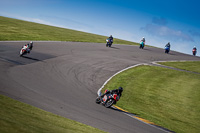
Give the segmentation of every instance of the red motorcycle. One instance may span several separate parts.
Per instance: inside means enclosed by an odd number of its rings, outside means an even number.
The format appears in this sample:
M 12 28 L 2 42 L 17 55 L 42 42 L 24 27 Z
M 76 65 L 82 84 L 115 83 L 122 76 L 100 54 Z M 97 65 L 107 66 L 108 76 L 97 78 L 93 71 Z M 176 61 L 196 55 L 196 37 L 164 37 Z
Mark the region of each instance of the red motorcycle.
M 103 105 L 107 108 L 111 107 L 114 103 L 115 105 L 118 100 L 119 102 L 120 96 L 118 94 L 114 93 L 111 92 L 113 91 L 109 91 L 107 90 L 106 89 L 105 94 L 103 97 L 99 96 L 96 98 L 96 103 L 98 104 L 102 103 L 102 105 Z

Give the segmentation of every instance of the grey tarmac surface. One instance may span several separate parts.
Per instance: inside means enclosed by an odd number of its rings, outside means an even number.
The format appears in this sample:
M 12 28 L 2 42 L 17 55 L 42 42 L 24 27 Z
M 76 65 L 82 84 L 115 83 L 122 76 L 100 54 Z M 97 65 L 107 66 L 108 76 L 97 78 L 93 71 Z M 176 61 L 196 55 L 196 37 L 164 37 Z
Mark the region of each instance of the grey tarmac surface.
M 172 51 L 168 54 L 165 54 L 163 49 L 149 47 L 145 47 L 142 51 L 139 46 L 115 45 L 111 48 L 106 47 L 105 44 L 86 43 L 74 42 L 34 42 L 34 47 L 30 54 L 25 55 L 25 57 L 19 57 L 19 53 L 20 49 L 26 42 L 0 42 L 0 94 L 8 96 L 12 98 L 45 110 L 77 121 L 108 132 L 117 133 L 155 133 L 166 132 L 166 131 L 139 121 L 113 109 L 108 109 L 95 103 L 98 89 L 102 86 L 105 81 L 114 74 L 119 71 L 130 66 L 141 63 L 150 63 L 154 61 L 185 60 L 196 60 L 200 61 L 200 58 Z M 125 87 L 123 91 L 127 91 Z

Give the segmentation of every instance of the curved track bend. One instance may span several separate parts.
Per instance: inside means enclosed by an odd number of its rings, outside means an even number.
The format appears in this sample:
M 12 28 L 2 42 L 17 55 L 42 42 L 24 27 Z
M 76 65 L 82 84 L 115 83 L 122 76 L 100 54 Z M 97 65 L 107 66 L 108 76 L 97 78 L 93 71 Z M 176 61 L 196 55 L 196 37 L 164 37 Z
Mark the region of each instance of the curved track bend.
M 141 63 L 149 63 L 155 61 L 182 60 L 200 60 L 200 58 L 172 51 L 168 55 L 164 53 L 163 49 L 149 47 L 145 47 L 143 51 L 137 47 L 139 46 L 116 45 L 114 44 L 112 48 L 105 47 L 105 44 L 86 43 L 74 42 L 34 42 L 34 47 L 30 54 L 26 55 L 23 57 L 19 57 L 19 50 L 26 42 L 0 42 L 0 94 L 2 94 L 23 102 L 27 103 L 45 110 L 83 123 L 100 129 L 108 132 L 119 133 L 154 133 L 167 132 L 160 129 L 149 125 L 132 118 L 118 111 L 112 109 L 108 109 L 95 103 L 95 99 L 97 95 L 97 91 L 108 78 L 119 71 L 130 66 Z

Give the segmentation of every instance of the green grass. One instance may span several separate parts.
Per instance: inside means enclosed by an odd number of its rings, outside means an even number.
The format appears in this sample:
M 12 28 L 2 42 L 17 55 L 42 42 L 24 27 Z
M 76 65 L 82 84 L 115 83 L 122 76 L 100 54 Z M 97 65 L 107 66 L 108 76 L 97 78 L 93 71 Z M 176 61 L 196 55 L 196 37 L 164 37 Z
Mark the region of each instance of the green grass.
M 104 132 L 100 130 L 80 123 L 60 116 L 47 112 L 37 108 L 17 101 L 7 97 L 0 95 L 0 132 L 3 133 L 85 133 L 100 133 Z
M 176 68 L 177 68 L 189 71 L 196 72 L 200 73 L 200 61 L 187 61 L 185 62 L 159 62 L 159 64 L 160 64 L 173 67 Z
M 118 88 L 120 86 L 124 87 L 124 91 L 121 98 L 116 105 L 128 111 L 157 124 L 173 131 L 183 133 L 198 133 L 200 130 L 199 122 L 200 124 L 200 75 L 179 71 L 169 69 L 160 67 L 152 66 L 141 66 L 124 71 L 112 78 L 104 88 L 109 90 Z
M 36 40 L 55 41 L 64 41 L 83 42 L 92 42 L 99 43 L 103 43 L 107 42 L 105 40 L 109 37 L 94 34 L 83 32 L 73 30 L 69 29 L 56 27 L 47 25 L 30 22 L 14 19 L 1 16 L 0 17 L 0 41 L 15 40 Z M 140 45 L 137 43 L 131 42 L 114 38 L 114 43 L 117 44 L 123 44 L 136 45 Z
M 189 132 L 196 133 L 200 131 L 199 122 L 200 124 L 200 75 L 163 68 L 152 66 L 141 66 L 126 71 L 114 77 L 104 88 L 111 90 L 122 86 L 124 89 L 123 95 L 117 105 L 118 106 L 141 117 L 149 120 L 157 124 L 176 132 Z M 32 106 L 22 103 L 0 95 L 0 132 L 68 132 L 102 132 L 99 130 L 88 126 L 53 114 L 36 108 Z M 0 16 L 0 41 L 15 40 L 33 40 L 56 41 L 92 42 L 101 43 L 105 43 L 106 36 L 102 36 L 68 29 L 56 27 L 30 22 Z M 200 62 L 179 62 L 175 63 L 168 62 L 161 64 L 196 72 L 200 72 Z M 136 43 L 118 39 L 114 39 L 114 43 L 119 44 L 139 45 Z

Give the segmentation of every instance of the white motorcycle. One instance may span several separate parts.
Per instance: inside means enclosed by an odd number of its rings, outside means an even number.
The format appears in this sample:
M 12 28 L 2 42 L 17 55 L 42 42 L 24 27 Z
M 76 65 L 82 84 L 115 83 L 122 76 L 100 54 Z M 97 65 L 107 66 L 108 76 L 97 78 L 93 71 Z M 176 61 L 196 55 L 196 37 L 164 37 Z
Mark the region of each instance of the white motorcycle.
M 30 53 L 30 52 L 32 49 L 33 45 L 32 44 L 28 44 L 31 46 L 25 45 L 24 45 L 20 51 L 20 56 L 22 56 L 28 53 Z

